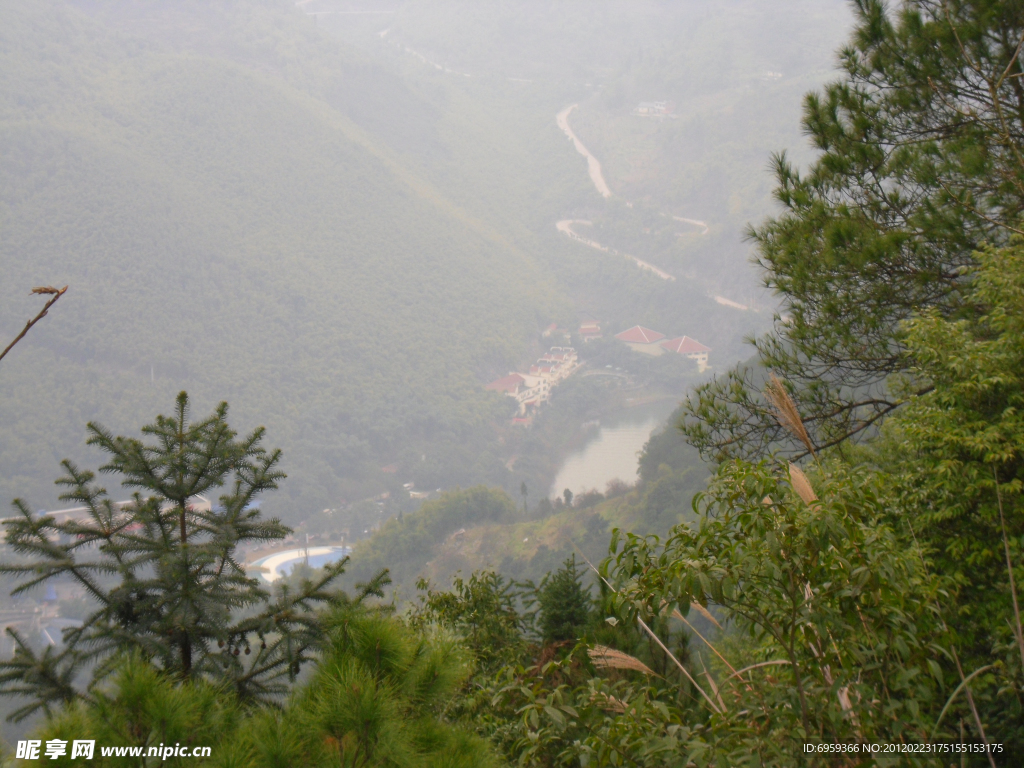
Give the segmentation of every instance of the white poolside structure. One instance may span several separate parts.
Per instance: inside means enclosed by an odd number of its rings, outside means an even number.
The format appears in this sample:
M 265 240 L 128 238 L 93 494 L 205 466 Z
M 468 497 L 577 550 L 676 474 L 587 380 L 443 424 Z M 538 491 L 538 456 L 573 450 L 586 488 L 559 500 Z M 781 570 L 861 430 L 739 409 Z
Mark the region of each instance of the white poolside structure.
M 271 554 L 257 560 L 247 566 L 245 570 L 258 570 L 261 578 L 266 581 L 271 583 L 290 574 L 295 565 L 302 563 L 317 568 L 337 561 L 348 555 L 351 551 L 351 547 L 323 546 L 297 548 Z

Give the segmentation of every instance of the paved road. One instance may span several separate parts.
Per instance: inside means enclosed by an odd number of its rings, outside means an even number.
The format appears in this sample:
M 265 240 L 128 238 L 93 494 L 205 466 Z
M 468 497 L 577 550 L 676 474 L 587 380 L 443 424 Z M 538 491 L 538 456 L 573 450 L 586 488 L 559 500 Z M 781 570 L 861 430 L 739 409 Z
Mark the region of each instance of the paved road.
M 616 250 L 606 247 L 595 241 L 587 239 L 581 236 L 572 229 L 573 224 L 591 225 L 591 221 L 583 220 L 562 220 L 556 223 L 556 228 L 573 239 L 583 244 L 601 251 L 621 255 L 633 261 L 640 267 L 653 273 L 662 279 L 670 281 L 677 280 L 674 276 L 647 262 L 628 254 L 623 254 Z
M 589 175 L 597 190 L 603 197 L 609 198 L 612 194 L 603 176 L 600 162 L 589 152 L 572 130 L 568 121 L 570 114 L 579 104 L 571 104 L 556 115 L 556 122 L 560 129 L 572 140 L 577 151 L 587 158 Z M 556 223 L 557 229 L 571 238 L 589 247 L 605 252 L 621 255 L 633 261 L 639 266 L 665 280 L 675 281 L 676 277 L 647 262 L 628 254 L 624 254 L 580 235 L 573 229 L 573 225 L 591 225 L 592 222 L 585 220 L 561 220 Z M 704 221 L 672 215 L 671 219 L 699 228 L 701 236 L 708 235 L 709 225 Z M 710 294 L 718 304 L 741 310 L 748 310 L 747 306 L 718 295 Z
M 700 233 L 702 235 L 707 235 L 709 231 L 709 227 L 705 222 L 698 220 L 676 216 L 672 216 L 673 220 L 693 225 L 702 229 Z
M 579 104 L 572 104 L 556 115 L 556 121 L 558 125 L 573 142 L 577 151 L 587 159 L 589 175 L 597 190 L 605 198 L 609 198 L 612 194 L 603 176 L 600 162 L 591 154 L 574 133 L 568 123 L 568 117 L 572 110 L 577 108 Z

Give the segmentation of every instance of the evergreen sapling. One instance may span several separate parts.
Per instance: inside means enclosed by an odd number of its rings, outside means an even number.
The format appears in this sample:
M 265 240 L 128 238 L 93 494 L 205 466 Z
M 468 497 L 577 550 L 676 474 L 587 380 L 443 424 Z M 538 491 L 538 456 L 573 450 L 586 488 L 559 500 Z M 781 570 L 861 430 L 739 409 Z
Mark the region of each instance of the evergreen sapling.
M 276 489 L 285 475 L 278 467 L 282 452 L 263 448 L 264 427 L 240 439 L 227 423 L 228 404 L 222 402 L 208 419 L 190 421 L 188 394 L 178 394 L 173 416 L 161 416 L 142 429 L 143 439 L 115 436 L 99 424 L 90 423 L 88 444 L 99 447 L 109 458 L 99 471 L 120 476 L 122 486 L 135 490 L 129 502 L 115 503 L 95 481 L 96 475 L 65 459 L 61 499 L 81 505 L 83 514 L 60 521 L 51 516 L 34 516 L 25 501 L 15 500 L 18 516 L 5 522 L 7 544 L 20 559 L 0 565 L 0 570 L 23 578 L 12 594 L 17 595 L 47 581 L 71 581 L 83 587 L 96 605 L 80 627 L 65 629 L 63 648 L 48 647 L 40 653 L 16 630 L 8 629 L 16 644 L 13 659 L 0 663 L 0 694 L 27 696 L 31 701 L 10 716 L 18 721 L 41 709 L 50 714 L 54 706 L 91 698 L 89 691 L 132 653 L 142 657 L 175 680 L 205 680 L 233 688 L 241 700 L 270 700 L 284 693 L 305 662 L 316 656 L 325 632 L 321 609 L 349 601 L 331 585 L 342 573 L 348 559 L 326 566 L 318 577 L 272 595 L 236 559 L 239 546 L 283 540 L 291 531 L 277 519 L 263 519 L 254 502 L 260 494 Z M 381 592 L 386 572 L 369 582 L 358 599 Z M 222 491 L 217 506 L 202 502 L 200 496 Z M 92 682 L 84 691 L 77 683 L 88 674 Z

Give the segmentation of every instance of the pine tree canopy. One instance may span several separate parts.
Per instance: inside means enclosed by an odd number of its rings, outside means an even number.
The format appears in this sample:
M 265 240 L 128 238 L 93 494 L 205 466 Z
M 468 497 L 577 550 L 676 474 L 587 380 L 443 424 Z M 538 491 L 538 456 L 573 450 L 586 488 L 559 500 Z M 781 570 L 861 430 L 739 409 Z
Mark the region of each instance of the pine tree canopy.
M 282 453 L 263 448 L 263 427 L 240 439 L 227 423 L 228 404 L 222 402 L 211 416 L 197 422 L 190 419 L 188 394 L 180 393 L 172 416 L 160 416 L 142 430 L 142 439 L 113 435 L 102 426 L 90 422 L 88 442 L 108 455 L 99 471 L 118 476 L 123 487 L 135 490 L 130 501 L 116 504 L 96 482 L 96 475 L 64 460 L 65 475 L 56 482 L 67 489 L 60 499 L 81 505 L 83 514 L 59 521 L 52 516 L 34 516 L 25 501 L 15 500 L 18 516 L 5 522 L 7 542 L 20 559 L 0 566 L 0 570 L 22 578 L 15 595 L 47 581 L 71 581 L 83 587 L 96 605 L 81 627 L 65 630 L 63 648 L 36 652 L 25 638 L 9 628 L 15 642 L 14 659 L 0 663 L 0 694 L 28 696 L 31 701 L 12 715 L 19 720 L 38 710 L 90 696 L 77 685 L 88 669 L 94 683 L 114 669 L 127 652 L 137 654 L 177 679 L 206 679 L 233 687 L 242 700 L 271 698 L 286 692 L 286 684 L 316 652 L 323 633 L 319 609 L 346 601 L 344 594 L 331 588 L 348 559 L 326 567 L 316 580 L 271 594 L 246 573 L 236 557 L 239 546 L 279 541 L 291 532 L 276 519 L 263 519 L 254 501 L 286 476 L 278 467 Z M 200 495 L 220 492 L 217 504 L 201 503 Z M 376 593 L 386 576 L 380 575 L 363 592 Z
M 591 598 L 588 589 L 584 588 L 574 555 L 565 561 L 562 568 L 555 572 L 546 576 L 537 589 L 537 601 L 540 611 L 540 626 L 543 642 L 550 643 L 573 641 L 579 639 L 590 618 Z
M 908 371 L 902 325 L 917 310 L 933 308 L 947 318 L 961 312 L 965 272 L 975 264 L 975 252 L 983 243 L 1004 244 L 1020 230 L 1024 196 L 1024 91 L 1021 46 L 1024 41 L 1024 4 L 1002 0 L 910 0 L 891 10 L 880 0 L 856 0 L 857 27 L 849 45 L 839 54 L 845 77 L 805 100 L 804 127 L 821 155 L 803 174 L 781 154 L 774 160 L 782 213 L 749 232 L 758 247 L 766 285 L 784 298 L 773 332 L 755 342 L 760 365 L 737 369 L 701 387 L 690 397 L 683 426 L 689 437 L 708 459 L 754 458 L 771 449 L 788 448 L 802 456 L 809 448 L 793 443 L 760 393 L 766 368 L 782 378 L 799 406 L 814 449 L 829 448 L 868 431 L 903 402 L 890 386 L 893 375 Z M 924 381 L 914 391 L 928 390 Z

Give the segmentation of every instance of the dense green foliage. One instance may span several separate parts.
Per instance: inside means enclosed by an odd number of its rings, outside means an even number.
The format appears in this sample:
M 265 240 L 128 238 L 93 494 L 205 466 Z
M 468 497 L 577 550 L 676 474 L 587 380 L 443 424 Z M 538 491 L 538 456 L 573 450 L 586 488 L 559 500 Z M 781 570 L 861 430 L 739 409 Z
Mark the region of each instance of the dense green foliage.
M 352 577 L 369 578 L 383 568 L 390 569 L 396 583 L 411 587 L 415 582 L 421 568 L 429 560 L 435 547 L 458 537 L 467 525 L 476 525 L 493 521 L 507 522 L 520 517 L 522 513 L 508 494 L 500 490 L 481 486 L 469 489 L 450 491 L 433 500 L 427 502 L 414 513 L 389 519 L 372 538 L 359 543 L 353 553 Z
M 1024 450 L 1024 426 L 1021 421 L 1021 372 L 1024 368 L 1024 260 L 1019 244 L 1008 248 L 980 251 L 967 298 L 975 312 L 969 320 L 946 320 L 933 310 L 907 324 L 907 342 L 915 376 L 929 383 L 930 392 L 912 398 L 887 427 L 871 459 L 895 491 L 936 569 L 949 580 L 951 617 L 946 619 L 956 631 L 965 668 L 976 668 L 998 660 L 996 674 L 979 680 L 986 711 L 999 729 L 1019 741 L 1024 738 L 1024 700 L 1020 680 L 1024 666 L 1024 644 L 1020 644 L 1017 586 L 1024 576 L 1020 561 L 1024 521 L 1021 514 L 1022 454 Z
M 514 584 L 491 572 L 474 573 L 467 582 L 457 577 L 450 592 L 428 590 L 413 613 L 414 624 L 443 626 L 458 633 L 472 653 L 483 662 L 448 715 L 492 740 L 509 764 L 537 766 L 564 765 L 662 765 L 677 753 L 685 731 L 680 729 L 679 676 L 665 666 L 669 658 L 661 648 L 640 642 L 631 627 L 600 622 L 605 607 L 590 602 L 572 559 L 562 569 L 549 575 L 546 585 Z M 568 629 L 556 611 L 567 605 L 577 613 L 574 632 L 545 638 L 552 626 L 560 630 Z M 650 667 L 639 659 L 597 644 L 588 652 L 588 646 L 578 642 L 584 629 L 594 642 L 623 646 L 645 658 Z M 664 622 L 658 622 L 659 636 L 671 644 L 673 639 Z M 684 641 L 675 649 L 685 657 Z M 481 623 L 491 631 L 478 632 Z M 500 628 L 505 637 L 493 637 Z
M 199 404 L 227 397 L 242 420 L 265 418 L 293 461 L 289 491 L 307 512 L 333 505 L 378 479 L 378 466 L 423 455 L 437 485 L 503 479 L 503 467 L 489 446 L 504 404 L 479 386 L 487 377 L 517 363 L 536 331 L 566 309 L 533 259 L 426 182 L 379 137 L 371 137 L 347 115 L 353 99 L 366 109 L 353 81 L 379 105 L 401 104 L 411 120 L 430 119 L 433 110 L 386 73 L 363 68 L 284 6 L 255 3 L 191 4 L 173 13 L 162 40 L 116 32 L 121 19 L 136 12 L 131 3 L 100 5 L 94 18 L 62 2 L 3 5 L 0 122 L 4 146 L 0 208 L 4 236 L 0 258 L 11 294 L 2 303 L 2 327 L 24 323 L 25 306 L 12 297 L 41 282 L 71 283 L 74 297 L 59 325 L 43 324 L 18 348 L 18 365 L 5 367 L 3 485 L 7 496 L 27 493 L 52 504 L 39 469 L 77 443 L 80 425 L 91 417 L 125 428 L 184 387 Z M 217 30 L 217 40 L 194 36 L 183 50 L 177 23 Z
M 677 607 L 685 615 L 693 602 L 718 604 L 751 641 L 746 652 L 754 665 L 749 680 L 734 672 L 720 697 L 707 701 L 714 714 L 703 737 L 714 760 L 738 764 L 753 757 L 770 765 L 798 760 L 799 744 L 925 740 L 931 723 L 924 714 L 941 708 L 940 646 L 942 638 L 936 600 L 945 599 L 920 550 L 908 545 L 908 533 L 892 523 L 886 501 L 875 494 L 863 475 L 831 476 L 817 499 L 802 500 L 765 466 L 724 466 L 702 503 L 700 523 L 676 529 L 664 542 L 628 536 L 609 567 L 620 584 L 620 598 L 643 618 Z
M 454 576 L 450 591 L 434 590 L 427 581 L 421 580 L 416 584 L 421 593 L 418 603 L 411 612 L 411 624 L 416 627 L 435 625 L 458 634 L 472 651 L 483 670 L 492 672 L 503 664 L 508 664 L 518 659 L 524 650 L 528 622 L 519 610 L 519 591 L 514 583 L 491 571 L 473 573 L 467 580 L 458 575 Z
M 397 620 L 378 613 L 345 611 L 330 616 L 329 645 L 311 677 L 295 691 L 282 710 L 247 711 L 239 707 L 231 696 L 204 682 L 178 684 L 139 659 L 128 659 L 90 704 L 77 704 L 48 725 L 41 738 L 71 740 L 86 733 L 100 744 L 124 744 L 147 748 L 166 745 L 212 746 L 209 759 L 169 757 L 144 764 L 274 767 L 320 766 L 363 767 L 485 768 L 494 764 L 486 741 L 444 723 L 439 715 L 471 670 L 469 659 L 449 637 L 416 635 Z M 111 766 L 143 764 L 139 759 L 102 757 L 98 751 L 93 760 L 74 760 L 71 764 Z
M 66 764 L 114 766 L 141 765 L 140 759 L 102 757 L 100 749 L 95 749 L 93 759 L 70 759 L 70 747 L 75 739 L 95 739 L 98 745 L 139 746 L 144 748 L 183 745 L 220 747 L 221 757 L 230 737 L 246 724 L 245 710 L 215 686 L 200 679 L 183 684 L 135 656 L 122 659 L 109 680 L 95 691 L 88 703 L 78 702 L 69 706 L 38 735 L 40 739 L 58 739 L 68 742 L 67 755 L 60 761 Z M 193 758 L 171 758 L 165 762 L 173 766 L 198 763 Z M 230 758 L 222 763 L 230 766 Z
M 248 765 L 272 767 L 290 765 L 387 766 L 486 767 L 492 763 L 486 743 L 444 723 L 439 716 L 472 669 L 468 658 L 453 640 L 442 635 L 424 636 L 410 631 L 394 618 L 371 614 L 338 616 L 328 649 L 315 674 L 297 693 L 281 715 L 267 711 L 256 719 L 251 730 L 238 735 L 251 746 L 253 757 Z

